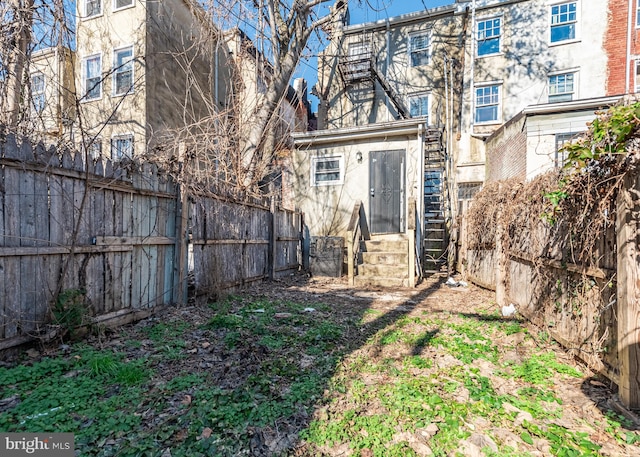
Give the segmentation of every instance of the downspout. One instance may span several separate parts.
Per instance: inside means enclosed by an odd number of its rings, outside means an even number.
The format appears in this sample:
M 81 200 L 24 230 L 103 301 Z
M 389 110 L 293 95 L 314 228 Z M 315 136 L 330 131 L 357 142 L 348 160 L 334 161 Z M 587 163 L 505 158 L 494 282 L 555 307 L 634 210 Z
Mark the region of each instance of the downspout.
M 417 193 L 420 197 L 416 203 L 416 207 L 419 221 L 416 221 L 416 245 L 418 248 L 418 254 L 420 259 L 420 263 L 422 266 L 423 247 L 423 235 L 425 224 L 424 197 L 425 175 L 425 142 L 424 138 L 425 132 L 425 126 L 423 122 L 418 125 L 418 138 L 420 153 L 419 155 L 420 169 L 419 175 L 420 189 Z M 419 277 L 422 277 L 422 272 L 419 272 Z
M 391 40 L 390 39 L 390 25 L 388 16 L 385 20 L 386 24 L 386 51 L 387 49 L 386 56 L 386 74 L 389 75 L 390 71 L 390 56 L 391 52 L 390 47 Z M 386 105 L 387 111 L 387 121 L 391 121 L 390 116 L 391 118 L 391 109 L 390 102 L 388 94 L 385 98 Z
M 471 61 L 470 70 L 470 105 L 469 103 L 470 111 L 470 127 L 474 128 L 473 127 L 475 123 L 474 110 L 474 103 L 475 105 L 474 96 L 474 88 L 475 66 L 475 55 L 476 33 L 476 24 L 475 20 L 476 12 L 476 0 L 472 0 L 472 5 L 471 30 L 471 36 L 470 57 Z
M 628 0 L 628 28 L 626 48 L 625 76 L 625 94 L 629 94 L 630 92 L 631 52 L 631 38 L 633 27 L 633 0 Z

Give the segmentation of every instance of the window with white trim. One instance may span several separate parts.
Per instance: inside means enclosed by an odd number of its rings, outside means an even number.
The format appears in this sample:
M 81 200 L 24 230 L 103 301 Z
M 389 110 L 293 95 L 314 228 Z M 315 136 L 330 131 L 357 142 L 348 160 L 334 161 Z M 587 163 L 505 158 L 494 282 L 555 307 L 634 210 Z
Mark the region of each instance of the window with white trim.
M 102 143 L 101 138 L 97 137 L 89 140 L 87 144 L 85 144 L 85 149 L 87 156 L 94 160 L 99 159 L 102 155 Z
M 412 67 L 430 64 L 429 63 L 430 57 L 430 33 L 428 32 L 413 33 L 409 37 L 410 63 Z
M 501 17 L 482 20 L 477 20 L 477 56 L 482 56 L 500 53 L 501 22 Z
M 637 0 L 636 5 L 636 26 L 639 27 L 640 27 L 640 0 Z
M 562 74 L 549 75 L 549 95 L 548 99 L 549 103 L 565 102 L 573 100 L 575 92 L 575 73 L 566 73 Z
M 31 88 L 32 104 L 34 109 L 37 113 L 41 113 L 44 110 L 46 101 L 45 96 L 45 78 L 44 74 L 40 73 L 36 73 L 31 76 Z
M 312 157 L 311 168 L 312 180 L 313 186 L 333 185 L 342 184 L 344 175 L 344 157 L 340 155 L 335 156 Z
M 133 6 L 133 0 L 114 0 L 113 5 L 113 9 L 116 10 L 122 9 Z
M 636 93 L 640 92 L 640 60 L 636 60 L 635 69 L 635 91 Z
M 114 51 L 114 64 L 113 81 L 114 95 L 123 95 L 133 91 L 133 47 L 128 47 Z
M 83 59 L 83 81 L 86 100 L 92 100 L 99 99 L 102 95 L 101 55 L 95 55 Z
M 500 85 L 488 85 L 475 88 L 475 123 L 486 123 L 495 122 L 500 119 Z
M 409 98 L 409 108 L 411 117 L 425 117 L 428 119 L 429 111 L 429 99 L 428 94 L 423 94 L 419 95 L 416 95 Z M 428 120 L 426 121 L 428 124 Z
M 554 164 L 555 168 L 559 168 L 563 167 L 566 161 L 569 153 L 562 148 L 567 144 L 570 143 L 576 139 L 579 134 L 571 132 L 572 133 L 559 133 L 555 134 L 556 149 L 555 153 Z
M 132 159 L 134 154 L 133 143 L 133 135 L 129 134 L 116 136 L 111 139 L 111 159 L 115 161 L 120 160 L 124 158 Z
M 569 40 L 574 40 L 576 37 L 577 11 L 577 2 L 573 1 L 573 2 L 564 3 L 551 6 L 551 20 L 550 39 L 551 43 L 556 43 Z
M 102 14 L 102 0 L 84 0 L 84 18 L 88 18 L 100 15 Z

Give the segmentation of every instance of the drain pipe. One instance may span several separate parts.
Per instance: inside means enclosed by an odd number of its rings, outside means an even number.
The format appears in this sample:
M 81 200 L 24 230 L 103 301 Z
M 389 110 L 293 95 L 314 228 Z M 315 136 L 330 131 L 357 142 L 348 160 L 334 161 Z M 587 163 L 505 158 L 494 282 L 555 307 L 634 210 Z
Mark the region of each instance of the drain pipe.
M 390 73 L 390 24 L 388 16 L 385 20 L 386 24 L 386 74 L 389 75 Z M 385 98 L 387 110 L 387 121 L 391 121 L 390 117 L 391 115 L 391 109 L 389 97 L 387 93 Z
M 470 57 L 471 61 L 470 72 L 470 101 L 469 105 L 470 109 L 470 126 L 473 127 L 475 123 L 474 110 L 475 99 L 474 94 L 475 61 L 476 31 L 476 0 L 472 0 L 472 5 L 471 30 L 471 42 Z
M 630 84 L 631 62 L 631 38 L 633 30 L 633 2 L 630 0 L 628 3 L 628 21 L 627 40 L 626 47 L 625 78 L 625 94 L 630 94 Z M 634 91 L 635 93 L 635 86 Z

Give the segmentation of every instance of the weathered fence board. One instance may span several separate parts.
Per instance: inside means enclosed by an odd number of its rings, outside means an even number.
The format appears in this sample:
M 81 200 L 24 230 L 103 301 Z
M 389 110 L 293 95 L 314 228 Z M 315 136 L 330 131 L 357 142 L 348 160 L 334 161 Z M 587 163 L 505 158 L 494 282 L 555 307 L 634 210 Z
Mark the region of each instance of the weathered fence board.
M 627 316 L 629 304 L 624 304 L 626 312 L 620 308 L 623 304 L 621 293 L 629 295 L 633 304 L 638 302 L 632 295 L 637 289 L 637 282 L 627 280 L 633 269 L 629 266 L 621 270 L 616 255 L 616 227 L 606 226 L 597 240 L 588 240 L 594 242 L 590 263 L 581 264 L 578 255 L 582 247 L 561 218 L 552 226 L 528 209 L 529 201 L 523 198 L 520 202 L 516 199 L 508 209 L 499 209 L 497 219 L 502 220 L 504 210 L 508 215 L 511 224 L 508 234 L 499 241 L 484 239 L 482 245 L 468 241 L 464 244 L 465 272 L 467 279 L 477 284 L 497 291 L 497 272 L 502 264 L 506 266 L 504 301 L 497 304 L 515 303 L 519 312 L 588 364 L 594 370 L 604 374 L 625 389 L 624 377 L 620 357 L 628 357 L 618 340 L 621 333 L 618 327 L 620 317 L 633 320 L 626 334 L 638 333 L 638 316 Z M 477 211 L 472 225 L 470 221 L 461 224 L 467 232 L 461 236 L 469 236 L 473 231 L 482 234 L 482 227 L 490 222 L 478 220 Z M 630 405 L 638 399 L 632 394 L 628 394 Z M 631 263 L 639 263 L 634 255 L 630 255 Z M 618 225 L 630 225 L 630 220 L 625 220 Z M 626 293 L 621 284 L 630 284 Z M 637 241 L 628 244 L 636 247 Z M 633 347 L 633 343 L 624 347 Z
M 89 314 L 95 322 L 125 322 L 128 314 L 132 319 L 149 314 L 150 310 L 186 300 L 187 235 L 192 239 L 195 290 L 197 294 L 210 296 L 263 279 L 297 271 L 300 266 L 301 214 L 292 211 L 272 210 L 263 201 L 239 202 L 217 194 L 188 195 L 154 166 L 144 165 L 138 170 L 121 168 L 110 160 L 84 163 L 82 155 L 38 145 L 35 149 L 25 140 L 18 146 L 13 136 L 8 135 L 0 146 L 0 180 L 4 185 L 0 190 L 0 348 L 6 348 L 48 331 L 52 316 L 51 309 L 59 292 L 70 289 L 83 291 Z

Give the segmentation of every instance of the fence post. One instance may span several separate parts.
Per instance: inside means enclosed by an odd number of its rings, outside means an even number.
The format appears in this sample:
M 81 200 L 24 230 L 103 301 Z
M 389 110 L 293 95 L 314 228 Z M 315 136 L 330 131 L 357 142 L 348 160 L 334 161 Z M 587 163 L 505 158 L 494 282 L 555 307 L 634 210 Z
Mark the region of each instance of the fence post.
M 629 409 L 640 409 L 640 254 L 637 247 L 639 242 L 637 216 L 640 211 L 640 202 L 637 197 L 640 187 L 637 176 L 626 176 L 624 182 L 617 199 L 617 219 L 616 224 L 617 240 L 617 335 L 619 370 L 619 396 L 622 403 Z
M 176 231 L 175 254 L 176 259 L 175 263 L 177 271 L 176 271 L 174 302 L 184 304 L 188 302 L 188 288 L 187 284 L 188 266 L 188 223 L 189 203 L 188 196 L 182 185 L 176 185 Z
M 501 209 L 498 209 L 496 220 L 495 241 L 495 276 L 496 298 L 496 302 L 499 307 L 507 305 L 507 266 L 510 258 L 505 250 L 504 242 L 504 227 L 503 214 Z M 503 191 L 501 184 L 499 188 L 500 195 Z
M 271 197 L 270 210 L 270 227 L 268 251 L 268 275 L 271 280 L 275 279 L 276 274 L 277 250 L 277 213 L 278 209 L 276 203 L 275 197 Z
M 413 288 L 416 284 L 415 276 L 416 272 L 416 230 L 416 202 L 414 198 L 410 198 L 408 208 L 409 214 L 407 232 L 408 230 L 408 286 Z

